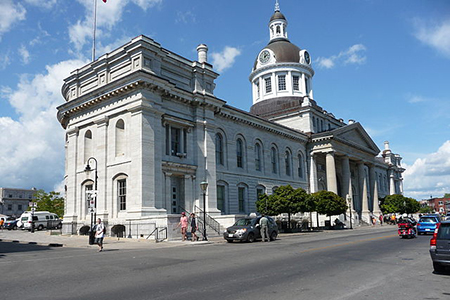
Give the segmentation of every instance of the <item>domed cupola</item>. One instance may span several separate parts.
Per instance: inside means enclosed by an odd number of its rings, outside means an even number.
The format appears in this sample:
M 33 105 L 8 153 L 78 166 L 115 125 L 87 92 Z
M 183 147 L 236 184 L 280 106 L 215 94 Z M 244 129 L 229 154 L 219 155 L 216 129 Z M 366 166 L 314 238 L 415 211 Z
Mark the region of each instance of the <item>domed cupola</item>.
M 261 50 L 255 60 L 252 72 L 249 78 L 253 87 L 253 105 L 250 112 L 259 115 L 265 115 L 265 111 L 273 112 L 284 107 L 302 104 L 305 97 L 307 97 L 306 101 L 313 97 L 312 88 L 312 79 L 314 72 L 311 66 L 311 58 L 308 52 L 291 43 L 288 38 L 287 27 L 288 23 L 286 17 L 281 13 L 279 4 L 277 0 L 275 6 L 275 10 L 269 21 L 269 29 L 270 39 L 268 45 Z

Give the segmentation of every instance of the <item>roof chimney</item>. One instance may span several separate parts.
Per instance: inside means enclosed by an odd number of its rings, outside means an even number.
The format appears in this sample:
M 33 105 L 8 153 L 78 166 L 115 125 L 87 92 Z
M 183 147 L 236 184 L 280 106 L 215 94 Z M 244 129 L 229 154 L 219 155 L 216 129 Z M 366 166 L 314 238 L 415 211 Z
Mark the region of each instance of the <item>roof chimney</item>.
M 207 63 L 207 55 L 208 49 L 207 45 L 203 44 L 201 44 L 195 49 L 197 49 L 198 57 L 198 62 L 203 63 Z

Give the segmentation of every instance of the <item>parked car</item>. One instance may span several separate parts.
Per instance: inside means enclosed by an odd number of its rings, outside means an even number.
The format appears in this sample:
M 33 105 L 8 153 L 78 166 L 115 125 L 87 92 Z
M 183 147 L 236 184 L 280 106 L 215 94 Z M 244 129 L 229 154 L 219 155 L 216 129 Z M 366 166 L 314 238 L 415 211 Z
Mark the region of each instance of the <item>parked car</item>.
M 23 225 L 23 229 L 31 230 L 32 226 L 32 218 L 34 222 L 34 229 L 41 230 L 45 228 L 62 228 L 62 221 L 56 214 L 45 211 L 37 211 L 33 213 L 33 217 L 31 211 L 26 211 L 20 216 L 20 221 Z
M 436 272 L 441 272 L 445 270 L 445 267 L 450 266 L 450 221 L 444 221 L 438 224 L 432 239 L 430 241 L 430 253 L 433 264 L 433 267 Z
M 417 231 L 419 235 L 421 234 L 434 233 L 436 226 L 440 221 L 436 216 L 432 215 L 428 215 L 420 217 L 419 221 L 417 225 Z
M 224 232 L 224 238 L 227 242 L 240 241 L 254 242 L 256 240 L 261 238 L 260 228 L 259 223 L 261 217 L 252 218 L 248 217 L 246 218 L 238 219 L 233 226 L 227 228 Z M 271 241 L 276 240 L 279 233 L 278 227 L 275 221 L 271 217 L 267 217 L 269 221 L 269 236 Z
M 10 230 L 17 230 L 18 226 L 17 225 L 18 219 L 10 218 L 12 219 L 8 219 L 4 224 L 4 228 Z

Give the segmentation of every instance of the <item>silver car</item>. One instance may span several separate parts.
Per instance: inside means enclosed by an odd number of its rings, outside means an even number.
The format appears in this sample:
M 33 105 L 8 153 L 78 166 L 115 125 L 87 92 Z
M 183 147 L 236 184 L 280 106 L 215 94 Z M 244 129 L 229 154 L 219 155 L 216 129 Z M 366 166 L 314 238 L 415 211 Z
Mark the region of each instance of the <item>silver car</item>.
M 431 258 L 433 262 L 433 267 L 436 272 L 440 272 L 444 271 L 446 267 L 450 266 L 450 221 L 442 221 L 438 226 L 438 228 L 436 229 L 432 239 L 430 241 L 430 252 Z

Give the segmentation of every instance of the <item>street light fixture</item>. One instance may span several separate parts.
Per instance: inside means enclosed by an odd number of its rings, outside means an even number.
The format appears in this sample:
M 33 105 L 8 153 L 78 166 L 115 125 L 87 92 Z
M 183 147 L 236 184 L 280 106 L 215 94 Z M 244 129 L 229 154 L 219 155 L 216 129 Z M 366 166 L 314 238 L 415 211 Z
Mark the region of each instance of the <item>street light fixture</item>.
M 347 195 L 347 200 L 350 212 L 349 217 L 350 215 L 350 229 L 353 229 L 352 224 L 352 198 L 348 193 Z
M 208 182 L 204 181 L 200 183 L 200 186 L 203 192 L 203 230 L 203 240 L 206 241 L 207 241 L 206 228 L 206 191 L 208 187 Z
M 90 206 L 91 221 L 89 235 L 89 243 L 90 245 L 94 244 L 94 238 L 95 238 L 93 229 L 94 221 L 96 218 L 97 197 L 97 185 L 98 177 L 97 173 L 98 165 L 97 161 L 94 157 L 90 157 L 87 161 L 87 164 L 84 171 L 88 174 L 92 169 L 89 163 L 91 159 L 95 162 L 94 185 L 94 191 L 89 191 L 93 194 L 91 194 L 91 200 L 93 197 L 93 207 Z

